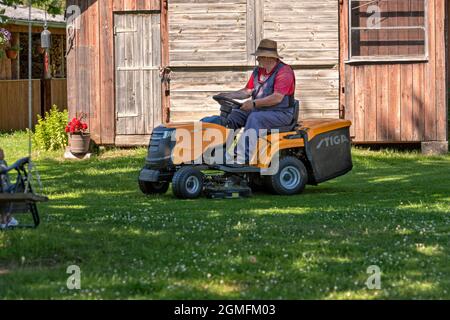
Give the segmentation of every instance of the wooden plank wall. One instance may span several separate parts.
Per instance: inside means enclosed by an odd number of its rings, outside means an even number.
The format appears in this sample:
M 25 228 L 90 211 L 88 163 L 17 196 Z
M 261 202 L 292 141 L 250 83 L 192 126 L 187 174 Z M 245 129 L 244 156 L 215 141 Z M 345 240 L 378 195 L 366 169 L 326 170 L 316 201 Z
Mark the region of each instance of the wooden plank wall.
M 249 58 L 249 53 L 253 48 L 248 48 L 247 37 L 248 18 L 247 11 L 247 0 L 227 0 L 223 1 L 191 0 L 171 0 L 169 4 L 169 48 L 170 65 L 172 69 L 170 117 L 171 121 L 199 120 L 202 116 L 217 114 L 219 106 L 210 98 L 215 94 L 242 88 L 247 80 L 247 71 L 250 65 Z
M 284 57 L 284 61 L 294 67 L 297 81 L 296 96 L 302 102 L 300 118 L 339 118 L 339 22 L 338 0 L 310 0 L 306 1 L 284 0 L 265 0 L 263 14 L 264 20 L 263 24 L 262 37 L 277 40 L 280 45 L 280 55 Z
M 248 74 L 236 68 L 230 68 L 224 67 L 220 68 L 216 67 L 214 68 L 178 68 L 174 70 L 171 88 L 171 121 L 180 121 L 199 120 L 202 116 L 218 114 L 218 106 L 216 102 L 212 100 L 212 96 L 218 93 L 241 88 L 246 84 Z
M 100 133 L 97 131 L 100 124 L 100 118 L 98 113 L 100 106 L 95 102 L 99 92 L 96 86 L 98 75 L 98 47 L 96 39 L 98 31 L 95 13 L 98 7 L 97 1 L 70 0 L 67 4 L 69 6 L 73 4 L 80 7 L 82 14 L 77 20 L 77 25 L 79 28 L 74 34 L 74 40 L 69 39 L 69 42 L 73 41 L 73 47 L 69 46 L 69 52 L 67 58 L 68 73 L 69 75 L 67 85 L 69 108 L 69 116 L 72 117 L 84 112 L 88 115 L 87 122 L 93 138 L 96 142 L 100 140 Z
M 338 39 L 339 34 L 338 23 L 338 1 L 332 0 L 299 1 L 289 0 L 264 0 L 264 24 L 263 37 L 277 40 L 280 44 L 280 54 L 284 57 L 284 61 L 292 65 L 310 65 L 314 66 L 335 65 L 339 63 L 338 46 L 339 46 Z
M 1 97 L 0 101 L 0 131 L 21 130 L 28 128 L 28 80 L 2 80 L 0 83 L 0 92 L 7 92 L 8 94 Z M 32 121 L 33 125 L 37 123 L 37 115 L 41 113 L 41 80 L 32 80 L 33 85 L 33 96 L 32 111 L 33 117 Z
M 330 117 L 337 118 L 339 114 L 339 72 L 337 68 L 339 60 L 338 0 L 297 1 L 293 0 L 171 0 L 169 4 L 170 65 L 173 70 L 171 90 L 171 121 L 197 120 L 204 116 L 218 113 L 218 105 L 210 98 L 216 93 L 241 89 L 246 83 L 256 62 L 251 55 L 262 38 L 271 38 L 279 42 L 281 55 L 285 57 L 284 61 L 293 66 L 297 77 L 297 98 L 302 101 L 302 110 L 301 114 L 302 118 L 321 117 Z
M 247 49 L 247 0 L 224 0 L 220 1 L 192 0 L 170 0 L 169 5 L 170 60 L 171 67 L 185 66 L 189 67 L 198 66 L 202 67 L 213 66 L 247 65 L 248 60 Z
M 350 131 L 356 142 L 410 142 L 433 141 L 447 141 L 447 133 L 446 69 L 445 60 L 446 55 L 445 24 L 445 2 L 440 0 L 428 0 L 428 18 L 429 58 L 427 62 L 415 63 L 367 63 L 355 65 L 345 63 L 348 58 L 348 2 L 343 0 L 341 8 L 341 72 L 344 76 L 341 80 L 341 85 L 344 89 L 341 93 L 341 102 L 345 105 L 346 117 L 354 123 Z M 406 32 L 405 37 L 417 37 L 417 35 Z

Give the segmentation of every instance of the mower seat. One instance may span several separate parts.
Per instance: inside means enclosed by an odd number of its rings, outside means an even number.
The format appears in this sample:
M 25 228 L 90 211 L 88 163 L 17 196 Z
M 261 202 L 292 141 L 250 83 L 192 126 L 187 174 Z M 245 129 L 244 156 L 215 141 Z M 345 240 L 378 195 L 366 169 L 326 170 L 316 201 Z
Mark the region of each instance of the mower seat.
M 300 101 L 296 100 L 294 100 L 294 107 L 293 118 L 291 124 L 287 126 L 278 128 L 273 128 L 270 130 L 268 130 L 268 134 L 271 134 L 272 129 L 273 130 L 277 130 L 278 133 L 283 133 L 295 131 L 295 127 L 296 128 L 298 124 L 298 120 L 300 108 Z

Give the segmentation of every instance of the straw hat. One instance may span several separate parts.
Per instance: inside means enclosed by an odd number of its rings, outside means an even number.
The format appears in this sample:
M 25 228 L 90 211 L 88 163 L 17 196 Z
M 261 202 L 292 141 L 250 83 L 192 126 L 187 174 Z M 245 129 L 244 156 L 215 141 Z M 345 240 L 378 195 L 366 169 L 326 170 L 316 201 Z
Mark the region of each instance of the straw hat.
M 267 39 L 263 39 L 260 43 L 256 52 L 251 55 L 265 57 L 268 57 L 281 59 L 284 57 L 279 56 L 278 53 L 277 46 L 277 42 L 272 40 Z

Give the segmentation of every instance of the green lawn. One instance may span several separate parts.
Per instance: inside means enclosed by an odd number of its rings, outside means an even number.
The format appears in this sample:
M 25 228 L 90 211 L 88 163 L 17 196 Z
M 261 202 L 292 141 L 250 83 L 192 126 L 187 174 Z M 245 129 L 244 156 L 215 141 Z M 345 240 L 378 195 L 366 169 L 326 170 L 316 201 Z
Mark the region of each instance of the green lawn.
M 20 230 L 0 232 L 0 298 L 113 299 L 349 299 L 450 298 L 450 157 L 425 157 L 417 153 L 381 152 L 354 149 L 354 169 L 350 174 L 317 187 L 309 186 L 301 196 L 285 197 L 257 194 L 249 199 L 179 201 L 170 192 L 164 196 L 144 197 L 137 188 L 137 175 L 144 161 L 145 148 L 129 150 L 109 150 L 92 160 L 81 162 L 64 161 L 59 153 L 35 153 L 45 191 L 52 201 L 39 206 L 44 221 L 37 230 Z M 27 153 L 27 139 L 24 133 L 0 136 L 0 146 L 5 149 L 9 163 Z M 74 264 L 81 267 L 81 291 L 67 290 L 67 267 Z M 367 268 L 372 265 L 380 266 L 382 290 L 370 290 L 366 288 Z

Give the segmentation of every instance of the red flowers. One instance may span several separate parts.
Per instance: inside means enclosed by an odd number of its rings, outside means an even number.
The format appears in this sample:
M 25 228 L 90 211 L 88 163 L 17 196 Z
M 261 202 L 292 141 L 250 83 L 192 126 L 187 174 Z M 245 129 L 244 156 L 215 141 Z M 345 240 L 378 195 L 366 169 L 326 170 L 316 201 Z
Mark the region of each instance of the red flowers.
M 86 122 L 84 122 L 85 118 L 86 118 L 86 114 L 82 113 L 79 117 L 76 117 L 72 119 L 66 127 L 65 130 L 66 133 L 76 134 L 77 133 L 86 133 L 88 126 Z

